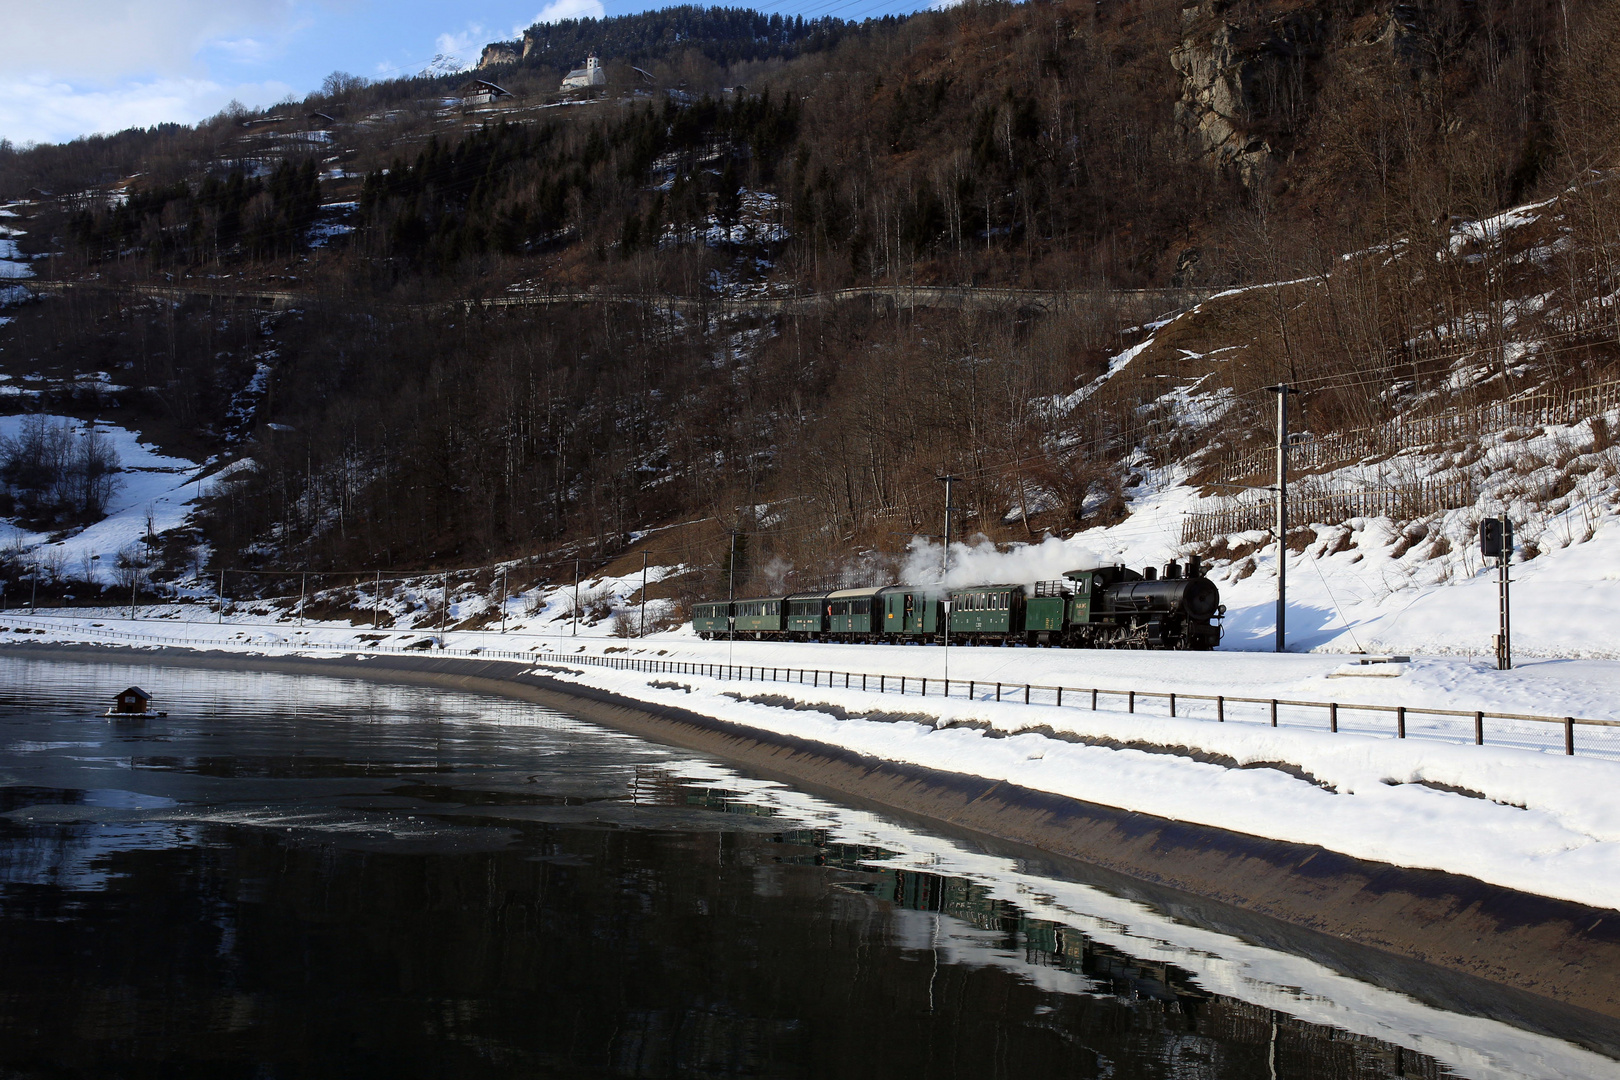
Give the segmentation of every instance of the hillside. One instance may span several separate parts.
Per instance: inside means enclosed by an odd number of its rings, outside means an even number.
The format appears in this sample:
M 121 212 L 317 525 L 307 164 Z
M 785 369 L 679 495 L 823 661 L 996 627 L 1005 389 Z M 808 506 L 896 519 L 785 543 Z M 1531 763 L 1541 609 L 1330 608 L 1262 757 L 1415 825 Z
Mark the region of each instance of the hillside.
M 464 580 L 493 588 L 495 563 L 522 557 L 516 589 L 556 586 L 578 557 L 599 570 L 641 548 L 670 570 L 662 592 L 684 601 L 729 581 L 735 531 L 739 591 L 870 580 L 900 574 L 944 514 L 940 472 L 959 474 L 957 528 L 992 545 L 1055 543 L 1140 563 L 1199 549 L 1233 590 L 1261 587 L 1265 520 L 1232 486 L 1261 484 L 1274 381 L 1303 388 L 1297 548 L 1350 560 L 1358 543 L 1423 575 L 1464 575 L 1470 523 L 1509 504 L 1539 553 L 1598 533 L 1613 488 L 1607 419 L 1616 353 L 1615 69 L 1620 22 L 1606 4 L 1382 6 L 1369 0 L 976 5 L 812 32 L 753 13 L 675 9 L 642 17 L 536 27 L 498 77 L 506 96 L 478 103 L 457 96 L 466 76 L 369 84 L 341 77 L 301 104 L 0 155 L 7 307 L 0 333 L 0 406 L 98 428 L 133 455 L 137 436 L 207 495 L 190 516 L 163 514 L 119 532 L 116 552 L 72 543 L 105 512 L 16 467 L 0 471 L 26 550 L 10 555 L 7 581 L 81 599 L 124 585 L 196 596 L 219 567 L 302 572 L 469 568 Z M 602 51 L 611 81 L 597 93 L 559 93 L 553 69 L 584 47 Z

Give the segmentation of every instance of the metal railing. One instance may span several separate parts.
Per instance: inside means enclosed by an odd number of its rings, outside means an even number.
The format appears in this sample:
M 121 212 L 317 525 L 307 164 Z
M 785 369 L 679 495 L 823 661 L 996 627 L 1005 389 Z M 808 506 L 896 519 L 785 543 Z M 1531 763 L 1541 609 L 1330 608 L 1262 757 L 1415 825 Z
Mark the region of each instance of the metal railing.
M 1135 714 L 1139 703 L 1163 702 L 1168 718 L 1206 719 L 1177 712 L 1189 703 L 1211 704 L 1216 722 L 1226 722 L 1231 707 L 1254 706 L 1271 727 L 1278 727 L 1280 708 L 1320 710 L 1323 724 L 1332 734 L 1341 732 L 1341 714 L 1354 713 L 1389 715 L 1395 738 L 1408 738 L 1409 720 L 1418 716 L 1471 719 L 1475 745 L 1485 745 L 1485 720 L 1501 720 L 1556 725 L 1562 729 L 1564 754 L 1574 756 L 1576 726 L 1620 727 L 1620 721 L 1585 718 L 1395 705 L 1381 705 L 1091 687 L 1082 687 L 862 673 L 815 668 L 796 668 L 585 655 L 549 657 L 553 662 L 597 666 L 651 673 L 699 676 L 731 681 L 776 682 L 889 694 L 928 696 L 951 696 L 953 686 L 966 698 L 989 701 L 1085 708 L 1099 712 L 1106 703 L 1124 704 L 1126 713 Z

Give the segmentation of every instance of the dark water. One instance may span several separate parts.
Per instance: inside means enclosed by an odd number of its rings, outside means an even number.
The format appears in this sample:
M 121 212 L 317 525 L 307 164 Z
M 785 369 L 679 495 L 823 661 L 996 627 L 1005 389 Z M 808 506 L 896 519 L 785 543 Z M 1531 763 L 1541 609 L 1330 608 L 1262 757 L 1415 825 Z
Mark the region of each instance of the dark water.
M 319 679 L 0 659 L 0 1077 L 116 1076 L 1181 1077 L 1620 1076 L 1614 1063 L 1553 1040 L 1438 1010 L 1072 883 L 1042 880 L 1014 862 L 965 851 L 942 839 L 525 704 L 441 692 Z M 133 724 L 96 716 L 131 681 L 156 694 L 169 718 Z

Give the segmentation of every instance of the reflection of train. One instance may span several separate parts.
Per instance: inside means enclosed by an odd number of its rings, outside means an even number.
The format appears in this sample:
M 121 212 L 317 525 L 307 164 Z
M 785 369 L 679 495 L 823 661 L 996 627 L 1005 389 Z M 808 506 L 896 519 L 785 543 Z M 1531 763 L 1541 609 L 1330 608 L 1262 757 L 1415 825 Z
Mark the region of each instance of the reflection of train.
M 832 842 L 819 830 L 789 830 L 772 837 L 773 841 L 792 848 L 805 847 L 815 854 L 778 856 L 776 862 L 832 867 L 852 874 L 832 883 L 840 890 L 864 895 L 893 907 L 942 913 L 970 926 L 1004 936 L 1004 949 L 1021 949 L 1029 963 L 1066 970 L 1089 977 L 1096 986 L 1132 1000 L 1150 999 L 1178 1003 L 1182 1011 L 1191 1013 L 1210 996 L 1194 984 L 1189 974 L 1170 964 L 1134 957 L 1091 939 L 1074 927 L 1031 916 L 1016 904 L 996 897 L 986 884 L 969 878 L 937 875 L 923 871 L 873 865 L 894 858 L 896 853 L 862 845 Z
M 945 606 L 949 600 L 949 644 L 1026 644 L 1032 646 L 1211 649 L 1221 640 L 1219 588 L 1205 576 L 1196 556 L 1183 567 L 1174 561 L 1165 566 L 1162 576 L 1151 566 L 1138 573 L 1122 565 L 1067 572 L 1062 580 L 1025 585 L 987 585 L 948 590 L 899 585 L 694 604 L 693 629 L 704 639 L 732 636 L 741 639 L 897 644 L 944 640 Z

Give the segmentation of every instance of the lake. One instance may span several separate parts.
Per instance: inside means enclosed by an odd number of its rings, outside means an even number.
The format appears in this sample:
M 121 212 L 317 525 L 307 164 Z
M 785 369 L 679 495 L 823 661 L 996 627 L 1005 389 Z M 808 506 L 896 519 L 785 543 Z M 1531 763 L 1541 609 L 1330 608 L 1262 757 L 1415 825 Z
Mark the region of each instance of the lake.
M 526 703 L 410 686 L 244 672 L 28 659 L 0 655 L 0 1076 L 246 1076 L 1011 1077 L 1620 1077 L 1620 1064 L 1563 1041 L 1456 1012 L 1172 915 L 1037 864 L 811 795 Z M 118 722 L 99 715 L 131 683 L 153 694 L 166 719 Z

